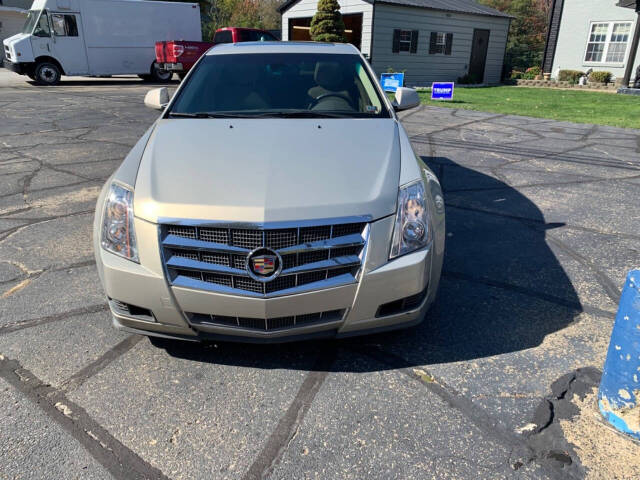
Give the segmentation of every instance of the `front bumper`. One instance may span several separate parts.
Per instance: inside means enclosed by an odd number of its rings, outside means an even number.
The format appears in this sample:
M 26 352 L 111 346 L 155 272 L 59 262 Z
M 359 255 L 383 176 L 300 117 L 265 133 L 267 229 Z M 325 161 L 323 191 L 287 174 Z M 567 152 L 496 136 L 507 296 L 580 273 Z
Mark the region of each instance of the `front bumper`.
M 183 65 L 182 63 L 163 63 L 159 65 L 160 69 L 168 71 L 177 72 L 181 72 L 184 70 Z
M 5 58 L 4 57 L 3 62 L 4 69 L 5 68 L 18 74 L 26 75 L 28 72 L 32 68 L 32 64 L 28 63 L 15 63 Z
M 148 315 L 133 315 L 122 309 L 114 308 L 114 302 L 110 302 L 115 327 L 135 333 L 187 340 L 221 340 L 251 342 L 286 342 L 312 338 L 343 337 L 409 326 L 419 323 L 435 298 L 442 264 L 442 250 L 434 243 L 426 248 L 388 262 L 388 248 L 393 226 L 394 217 L 388 217 L 371 223 L 367 253 L 357 282 L 342 286 L 271 298 L 255 298 L 170 286 L 165 278 L 158 242 L 158 226 L 139 219 L 135 220 L 141 264 L 137 264 L 111 254 L 99 248 L 97 254 L 99 271 L 108 297 L 148 312 Z M 195 322 L 194 314 L 245 317 L 251 319 L 270 319 L 309 315 L 329 311 L 333 314 L 325 320 L 267 331 L 239 327 Z

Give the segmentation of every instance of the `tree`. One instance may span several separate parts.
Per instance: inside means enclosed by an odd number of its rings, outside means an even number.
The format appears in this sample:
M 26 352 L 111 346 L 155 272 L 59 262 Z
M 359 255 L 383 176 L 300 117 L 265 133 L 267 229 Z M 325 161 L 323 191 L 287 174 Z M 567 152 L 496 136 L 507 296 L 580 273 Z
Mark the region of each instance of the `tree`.
M 310 34 L 312 40 L 320 42 L 345 42 L 344 32 L 345 26 L 340 11 L 340 7 L 337 0 L 319 0 L 316 14 L 314 16 L 311 21 Z
M 532 66 L 537 66 L 541 64 L 546 38 L 549 12 L 553 0 L 479 0 L 481 3 L 514 16 L 509 33 L 505 63 L 507 72 L 512 69 L 523 70 Z

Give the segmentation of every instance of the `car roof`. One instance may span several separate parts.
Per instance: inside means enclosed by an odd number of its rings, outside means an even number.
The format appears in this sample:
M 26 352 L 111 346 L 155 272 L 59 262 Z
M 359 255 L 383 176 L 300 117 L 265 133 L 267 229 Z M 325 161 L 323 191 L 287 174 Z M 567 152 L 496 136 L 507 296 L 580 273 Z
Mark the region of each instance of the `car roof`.
M 246 42 L 218 44 L 207 51 L 207 56 L 223 54 L 242 54 L 265 53 L 307 53 L 330 54 L 359 54 L 359 52 L 352 44 L 336 43 L 304 42 L 298 42 L 279 41 L 275 42 Z

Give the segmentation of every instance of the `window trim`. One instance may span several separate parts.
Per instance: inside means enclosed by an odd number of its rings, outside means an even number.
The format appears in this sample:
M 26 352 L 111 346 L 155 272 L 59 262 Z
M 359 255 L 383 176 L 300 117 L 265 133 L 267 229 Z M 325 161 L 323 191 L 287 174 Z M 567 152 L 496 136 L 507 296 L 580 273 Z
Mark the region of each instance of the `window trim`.
M 392 33 L 392 46 L 391 50 L 392 54 L 405 55 L 412 55 L 418 53 L 418 49 L 419 35 L 420 31 L 416 29 L 400 28 L 393 28 Z M 409 32 L 410 34 L 409 40 L 399 40 L 403 32 Z M 401 50 L 399 45 L 408 43 L 410 47 L 406 50 Z M 398 49 L 395 51 L 396 45 Z M 397 37 L 397 43 L 395 42 Z M 396 31 L 398 35 L 396 36 Z
M 406 29 L 399 29 L 400 31 L 399 37 L 398 48 L 399 48 L 398 53 L 407 52 L 405 53 L 410 53 L 411 49 L 411 45 L 413 36 L 413 31 L 409 29 L 405 30 Z M 406 40 L 402 40 L 402 35 L 408 33 L 410 39 Z M 403 44 L 407 46 L 405 51 L 402 47 Z
M 452 32 L 440 31 L 431 31 L 430 36 L 428 48 L 428 55 L 436 55 L 451 56 L 453 48 L 453 39 L 454 35 Z M 443 43 L 438 43 L 438 38 L 441 34 L 442 36 Z M 434 36 L 436 41 L 432 43 Z M 439 49 L 440 46 L 440 52 Z
M 607 21 L 590 21 L 589 23 L 585 45 L 582 57 L 582 65 L 591 67 L 595 66 L 604 67 L 608 66 L 617 67 L 623 67 L 629 61 L 629 45 L 632 39 L 635 24 L 635 20 L 609 20 Z M 624 57 L 623 61 L 619 62 L 607 61 L 607 57 L 613 33 L 613 26 L 616 24 L 630 24 L 630 33 L 626 43 Z M 601 61 L 590 61 L 586 60 L 589 46 L 591 35 L 593 26 L 599 24 L 607 24 L 607 30 Z M 612 42 L 617 44 L 622 42 Z

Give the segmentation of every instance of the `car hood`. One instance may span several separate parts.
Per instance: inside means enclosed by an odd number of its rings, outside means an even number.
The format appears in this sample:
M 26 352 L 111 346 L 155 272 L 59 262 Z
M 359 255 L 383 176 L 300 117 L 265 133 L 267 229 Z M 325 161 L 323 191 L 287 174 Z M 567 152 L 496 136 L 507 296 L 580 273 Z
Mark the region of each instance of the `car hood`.
M 370 215 L 374 219 L 395 213 L 400 169 L 400 145 L 397 125 L 393 119 L 165 119 L 159 120 L 142 157 L 136 181 L 134 211 L 136 216 L 155 223 L 176 219 L 231 221 L 255 223 L 319 219 L 350 216 Z

